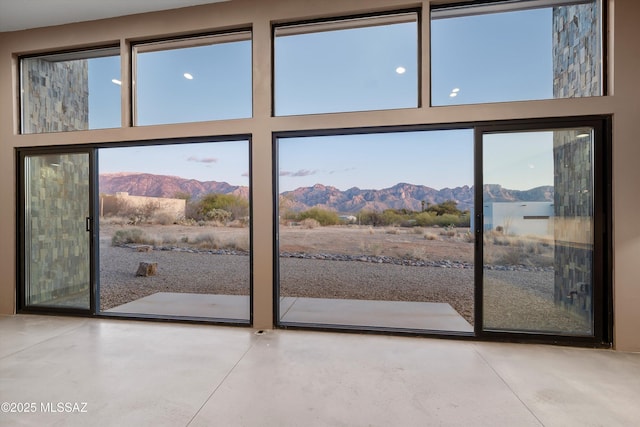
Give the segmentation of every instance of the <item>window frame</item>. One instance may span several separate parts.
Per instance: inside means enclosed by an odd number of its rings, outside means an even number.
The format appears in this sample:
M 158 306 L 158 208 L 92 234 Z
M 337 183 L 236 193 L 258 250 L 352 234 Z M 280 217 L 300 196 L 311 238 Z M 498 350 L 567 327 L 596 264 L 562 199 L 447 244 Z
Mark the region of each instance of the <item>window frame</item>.
M 595 3 L 598 7 L 599 23 L 598 28 L 600 35 L 600 56 L 599 60 L 600 68 L 599 76 L 600 82 L 600 94 L 577 97 L 540 98 L 516 100 L 503 100 L 448 104 L 434 104 L 433 95 L 433 79 L 432 75 L 433 65 L 431 49 L 428 66 L 430 71 L 429 76 L 429 108 L 451 107 L 478 106 L 502 103 L 519 103 L 587 98 L 602 98 L 610 95 L 608 81 L 609 61 L 608 56 L 609 34 L 606 30 L 608 26 L 608 0 L 602 0 L 483 0 L 479 2 L 461 1 L 431 5 L 429 12 L 429 25 L 431 30 L 431 22 L 434 20 L 509 12 L 520 11 Z
M 201 121 L 142 124 L 137 124 L 138 118 L 137 69 L 137 57 L 139 53 L 148 53 L 209 46 L 240 41 L 249 41 L 253 50 L 253 27 L 242 27 L 221 31 L 191 34 L 178 37 L 169 37 L 141 40 L 133 42 L 129 45 L 130 63 L 130 98 L 129 102 L 130 108 L 130 115 L 129 120 L 132 127 L 187 124 Z M 209 122 L 249 119 L 253 118 L 253 81 L 251 81 L 251 115 L 247 117 L 228 118 L 205 120 Z M 251 75 L 253 75 L 253 51 L 251 57 Z
M 424 106 L 422 97 L 424 57 L 422 53 L 423 37 L 423 21 L 422 7 L 399 9 L 367 13 L 331 16 L 313 19 L 285 21 L 280 21 L 272 25 L 271 30 L 271 99 L 271 117 L 296 117 L 316 115 L 343 114 L 378 111 L 395 111 L 405 109 L 420 109 Z M 284 36 L 369 27 L 373 25 L 361 24 L 373 20 L 379 21 L 375 26 L 400 23 L 414 22 L 414 20 L 402 19 L 403 16 L 407 16 L 415 14 L 417 42 L 416 59 L 417 68 L 416 73 L 417 80 L 416 85 L 416 105 L 411 107 L 373 109 L 304 113 L 277 115 L 276 110 L 276 54 L 275 43 L 278 31 L 285 31 Z M 310 29 L 305 31 L 304 27 Z
M 77 49 L 64 49 L 38 53 L 22 55 L 17 55 L 18 69 L 17 89 L 18 95 L 18 130 L 20 135 L 45 134 L 65 132 L 76 132 L 79 130 L 64 131 L 30 132 L 25 132 L 26 119 L 25 118 L 25 92 L 24 81 L 25 77 L 24 72 L 24 60 L 39 58 L 52 62 L 58 62 L 109 57 L 116 56 L 120 58 L 120 67 L 122 67 L 123 60 L 119 44 L 105 44 L 97 47 L 93 47 Z M 105 128 L 98 128 L 94 129 L 88 128 L 85 130 L 100 130 Z M 120 105 L 120 117 L 122 114 L 122 105 Z M 123 123 L 120 124 L 116 129 L 121 128 Z M 121 97 L 123 91 L 120 89 Z

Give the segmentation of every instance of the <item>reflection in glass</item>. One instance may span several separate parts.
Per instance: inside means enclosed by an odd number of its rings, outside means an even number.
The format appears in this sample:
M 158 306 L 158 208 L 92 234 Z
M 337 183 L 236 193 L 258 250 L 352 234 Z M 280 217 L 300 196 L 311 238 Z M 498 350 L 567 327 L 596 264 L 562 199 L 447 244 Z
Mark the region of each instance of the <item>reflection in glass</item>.
M 90 309 L 90 232 L 86 230 L 87 219 L 90 215 L 89 206 L 89 157 L 87 153 L 57 154 L 29 156 L 25 158 L 25 219 L 25 302 L 27 306 L 39 306 Z
M 418 107 L 418 26 L 416 13 L 277 27 L 275 31 L 274 75 L 275 81 L 275 112 L 276 116 Z
M 112 80 L 120 81 L 120 57 L 118 48 L 107 48 L 89 51 L 46 55 L 21 59 L 21 83 L 22 133 L 37 133 L 84 130 L 119 127 L 121 123 L 120 85 L 114 84 Z
M 246 322 L 250 319 L 250 269 L 249 186 L 249 141 L 243 140 L 99 149 L 100 285 L 100 308 L 102 312 L 168 317 L 184 317 Z
M 547 131 L 485 134 L 483 138 L 483 165 L 484 185 L 483 198 L 484 232 L 483 260 L 484 268 L 484 329 L 492 330 L 523 331 L 586 336 L 593 335 L 593 141 L 591 129 L 568 129 Z
M 542 8 L 526 9 L 529 2 L 518 2 L 471 5 L 465 7 L 436 9 L 432 11 L 431 30 L 431 53 L 432 105 L 437 106 L 510 101 L 598 96 L 602 95 L 601 36 L 600 1 L 594 0 L 576 4 Z
M 290 138 L 278 138 L 279 208 L 279 321 L 286 324 L 315 324 L 473 333 L 474 296 L 473 275 L 474 238 L 470 230 L 470 213 L 473 203 L 473 133 L 469 130 L 456 130 Z
M 135 125 L 147 125 L 244 118 L 252 117 L 252 88 L 251 33 L 247 32 L 235 33 L 136 45 L 134 49 L 135 71 Z

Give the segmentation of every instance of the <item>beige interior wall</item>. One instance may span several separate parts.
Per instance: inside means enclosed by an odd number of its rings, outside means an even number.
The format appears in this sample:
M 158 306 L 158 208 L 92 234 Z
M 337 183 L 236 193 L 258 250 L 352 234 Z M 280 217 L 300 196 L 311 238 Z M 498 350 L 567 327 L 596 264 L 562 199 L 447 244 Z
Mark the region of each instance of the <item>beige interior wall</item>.
M 640 13 L 640 2 L 633 0 L 611 0 L 610 57 L 610 83 L 615 84 L 615 94 L 606 97 L 546 100 L 538 101 L 429 108 L 429 66 L 423 66 L 422 107 L 415 109 L 291 117 L 270 117 L 271 53 L 270 24 L 277 22 L 419 6 L 423 8 L 422 57 L 429 58 L 428 1 L 376 0 L 233 0 L 224 3 L 18 32 L 0 33 L 0 199 L 12 202 L 0 204 L 0 313 L 9 314 L 15 312 L 15 170 L 14 147 L 161 139 L 176 137 L 252 134 L 252 154 L 254 281 L 254 327 L 271 328 L 273 321 L 273 269 L 271 136 L 273 131 L 409 124 L 442 124 L 458 122 L 600 114 L 614 114 L 613 161 L 615 292 L 615 344 L 617 349 L 640 351 L 640 281 L 636 272 L 640 254 L 640 199 L 637 195 L 637 187 L 640 182 L 640 148 L 634 128 L 640 119 L 640 43 L 640 28 L 634 20 Z M 128 56 L 126 43 L 157 37 L 242 27 L 253 27 L 254 115 L 250 119 L 128 128 L 128 94 L 123 90 L 123 128 L 50 134 L 18 135 L 16 55 L 121 42 L 123 54 Z M 122 81 L 128 81 L 128 70 L 122 71 Z

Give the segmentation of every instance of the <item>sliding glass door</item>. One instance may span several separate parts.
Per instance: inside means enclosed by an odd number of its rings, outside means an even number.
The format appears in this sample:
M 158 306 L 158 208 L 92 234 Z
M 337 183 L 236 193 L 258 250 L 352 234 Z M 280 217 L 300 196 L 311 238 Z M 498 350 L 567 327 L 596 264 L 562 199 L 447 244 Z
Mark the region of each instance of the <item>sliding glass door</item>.
M 474 330 L 474 235 L 470 230 L 474 198 L 473 133 L 472 129 L 434 130 L 422 129 L 409 131 L 366 133 L 361 134 L 281 137 L 277 138 L 278 168 L 278 233 L 279 321 L 281 325 L 309 325 L 361 329 L 419 331 L 431 331 L 470 336 Z
M 609 342 L 608 312 L 610 275 L 607 213 L 610 209 L 605 185 L 608 155 L 603 137 L 604 120 L 587 118 L 579 120 L 548 120 L 482 124 L 459 129 L 401 129 L 391 132 L 279 135 L 275 140 L 278 188 L 277 260 L 276 267 L 278 322 L 282 326 L 407 331 L 427 333 L 593 343 Z
M 604 257 L 595 254 L 603 249 L 602 230 L 597 231 L 598 206 L 603 207 L 603 191 L 597 187 L 596 168 L 599 161 L 596 148 L 597 125 L 579 123 L 575 126 L 540 129 L 489 130 L 481 133 L 483 182 L 482 189 L 482 286 L 483 331 L 548 334 L 562 336 L 594 337 L 602 323 Z
M 22 182 L 21 225 L 23 229 L 22 250 L 23 280 L 21 305 L 26 308 L 36 308 L 40 307 L 89 312 L 93 306 L 92 254 L 93 222 L 92 208 L 91 173 L 92 153 L 88 151 L 74 152 L 58 152 L 21 153 Z

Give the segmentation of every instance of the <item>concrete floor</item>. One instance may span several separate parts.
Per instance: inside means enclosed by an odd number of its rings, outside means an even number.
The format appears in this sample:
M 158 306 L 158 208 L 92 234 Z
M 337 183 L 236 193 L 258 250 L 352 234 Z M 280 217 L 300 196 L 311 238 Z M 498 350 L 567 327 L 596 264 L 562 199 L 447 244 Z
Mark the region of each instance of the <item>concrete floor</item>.
M 248 328 L 43 316 L 21 315 L 0 317 L 0 426 L 421 426 L 637 426 L 640 419 L 640 354 L 538 345 L 490 343 L 436 339 L 278 330 L 260 334 Z M 36 413 L 5 413 L 6 409 L 24 410 L 26 406 Z
M 473 333 L 473 327 L 447 303 L 357 300 L 285 297 L 280 300 L 281 322 L 286 323 L 318 324 L 380 327 L 462 332 Z M 250 301 L 248 296 L 159 292 L 104 311 L 109 313 L 175 316 L 216 319 L 248 320 L 250 313 Z

